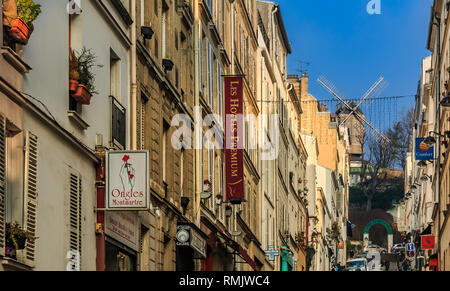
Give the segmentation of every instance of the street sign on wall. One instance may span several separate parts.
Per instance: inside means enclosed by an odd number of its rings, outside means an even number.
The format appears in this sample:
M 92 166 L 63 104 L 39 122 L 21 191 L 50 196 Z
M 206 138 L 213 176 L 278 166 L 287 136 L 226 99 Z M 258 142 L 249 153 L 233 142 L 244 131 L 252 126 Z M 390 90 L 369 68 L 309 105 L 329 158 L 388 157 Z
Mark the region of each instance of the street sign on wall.
M 417 162 L 418 161 L 429 160 L 433 160 L 434 158 L 434 146 L 425 143 L 425 138 L 417 138 L 416 141 L 415 154 Z
M 106 208 L 109 210 L 149 210 L 149 155 L 148 151 L 109 151 L 106 155 Z

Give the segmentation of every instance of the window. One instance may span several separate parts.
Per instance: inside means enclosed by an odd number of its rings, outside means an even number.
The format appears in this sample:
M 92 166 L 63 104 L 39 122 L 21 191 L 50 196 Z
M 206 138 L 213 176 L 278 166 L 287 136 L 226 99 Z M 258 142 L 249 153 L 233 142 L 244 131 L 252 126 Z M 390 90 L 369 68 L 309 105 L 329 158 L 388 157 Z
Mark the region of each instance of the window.
M 214 55 L 213 48 L 210 43 L 208 39 L 207 42 L 206 51 L 207 55 L 206 64 L 207 68 L 207 72 L 206 79 L 207 77 L 207 82 L 206 84 L 207 88 L 206 92 L 207 96 L 206 100 L 211 109 L 214 110 L 214 106 L 213 87 L 214 86 L 213 81 L 213 73 L 214 75 L 213 69 L 214 65 L 213 61 Z
M 120 149 L 126 149 L 126 110 L 115 97 L 111 96 L 111 110 L 112 116 L 111 121 L 112 119 L 112 141 L 111 139 L 112 146 L 116 147 Z
M 137 127 L 138 144 L 138 148 L 142 150 L 145 149 L 145 136 L 146 138 L 145 131 L 146 112 L 146 108 L 148 101 L 148 99 L 146 95 L 142 93 L 141 96 L 141 100 L 139 105 L 137 109 L 138 120 Z
M 209 12 L 212 17 L 213 14 L 213 0 L 206 0 L 206 4 Z
M 215 173 L 215 153 L 214 149 L 209 149 L 208 152 L 208 179 L 211 183 L 211 190 L 212 196 L 209 200 L 209 206 L 210 210 L 214 211 L 215 203 L 215 192 L 214 194 L 215 186 L 215 181 L 214 177 Z
M 200 81 L 199 87 L 200 93 L 203 93 L 203 39 L 204 38 L 200 37 L 199 42 L 199 79 L 199 83 Z
M 167 56 L 166 46 L 167 46 L 166 36 L 167 32 L 167 24 L 168 18 L 167 20 L 168 14 L 168 9 L 167 9 L 163 7 L 163 10 L 161 20 L 161 34 L 162 54 L 162 58 L 166 58 Z
M 159 58 L 159 44 L 158 40 L 156 36 L 154 36 L 154 50 L 155 58 Z
M 266 209 L 265 226 L 266 226 L 265 231 L 265 249 L 268 249 L 270 242 L 270 220 L 269 209 Z
M 255 189 L 253 192 L 253 203 L 252 208 L 253 212 L 252 219 L 253 219 L 252 223 L 253 230 L 256 234 L 257 226 L 257 215 L 258 211 L 257 202 L 257 195 Z
M 225 172 L 224 167 L 224 163 L 222 162 L 222 158 L 220 155 L 218 158 L 219 175 L 218 180 L 219 187 L 218 185 L 218 194 L 222 195 L 222 201 L 225 201 L 226 197 L 225 198 L 226 194 L 224 190 L 224 174 Z M 224 206 L 222 204 L 219 209 L 219 218 L 223 223 L 225 220 Z
M 69 235 L 69 251 L 75 253 L 79 259 L 76 264 L 73 265 L 74 270 L 79 269 L 77 267 L 81 266 L 82 250 L 82 182 L 81 175 L 73 169 L 69 168 L 70 175 L 69 180 Z
M 169 125 L 166 121 L 163 121 L 163 127 L 162 146 L 162 166 L 163 170 L 162 174 L 163 182 L 167 184 L 167 165 L 168 161 L 167 157 L 168 153 L 168 139 L 170 126 Z
M 116 53 L 111 49 L 110 50 L 110 95 L 115 97 L 120 103 L 121 99 L 121 74 L 120 67 L 121 62 L 120 59 Z
M 180 152 L 180 189 L 181 197 L 184 197 L 184 172 L 185 154 L 185 150 L 183 147 Z
M 25 145 L 20 129 L 13 124 L 4 116 L 0 114 L 0 255 L 10 255 L 5 253 L 5 247 L 6 223 L 18 223 L 34 237 L 36 233 L 37 198 L 38 190 L 37 186 L 38 164 L 38 137 L 27 131 L 25 134 Z M 21 262 L 29 266 L 33 267 L 35 258 L 35 245 L 34 241 L 28 241 L 24 250 L 24 256 Z M 23 183 L 16 183 L 23 178 Z
M 219 60 L 217 60 L 216 63 L 216 78 L 217 82 L 216 86 L 217 90 L 216 98 L 217 108 L 216 113 L 222 117 L 223 119 L 224 115 L 224 79 L 223 77 L 224 73 L 223 69 L 220 64 Z M 224 120 L 221 120 L 223 124 L 224 124 Z

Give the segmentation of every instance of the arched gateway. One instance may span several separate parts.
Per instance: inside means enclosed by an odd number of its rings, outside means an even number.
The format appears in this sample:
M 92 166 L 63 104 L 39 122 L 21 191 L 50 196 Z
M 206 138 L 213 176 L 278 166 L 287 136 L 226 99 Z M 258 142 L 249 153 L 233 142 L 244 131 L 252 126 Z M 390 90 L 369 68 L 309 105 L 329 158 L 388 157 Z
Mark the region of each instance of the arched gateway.
M 369 233 L 371 228 L 375 225 L 382 225 L 386 228 L 388 236 L 388 252 L 390 252 L 393 246 L 393 234 L 392 227 L 384 220 L 380 219 L 377 219 L 370 221 L 366 226 L 364 230 L 364 245 L 368 247 L 369 241 Z

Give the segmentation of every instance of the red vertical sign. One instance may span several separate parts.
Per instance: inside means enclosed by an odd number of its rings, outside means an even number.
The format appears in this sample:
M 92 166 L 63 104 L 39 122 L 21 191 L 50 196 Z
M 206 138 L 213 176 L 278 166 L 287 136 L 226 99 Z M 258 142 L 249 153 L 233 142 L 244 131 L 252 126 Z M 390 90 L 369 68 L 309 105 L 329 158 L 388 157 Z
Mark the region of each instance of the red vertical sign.
M 245 200 L 244 187 L 244 167 L 243 162 L 244 152 L 244 126 L 243 105 L 243 78 L 239 76 L 227 76 L 225 79 L 225 113 L 226 117 L 225 128 L 225 155 L 226 177 L 226 201 L 227 201 L 233 204 L 240 204 Z

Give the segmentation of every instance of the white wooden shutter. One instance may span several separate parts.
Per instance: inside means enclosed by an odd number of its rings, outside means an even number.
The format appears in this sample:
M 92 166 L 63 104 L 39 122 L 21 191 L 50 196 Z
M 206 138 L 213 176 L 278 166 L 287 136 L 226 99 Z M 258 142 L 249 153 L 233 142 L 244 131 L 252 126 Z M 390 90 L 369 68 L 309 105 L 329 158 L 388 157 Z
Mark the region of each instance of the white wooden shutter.
M 5 130 L 6 124 L 6 120 L 4 116 L 0 114 L 0 255 L 5 255 L 5 209 L 6 187 L 6 128 Z
M 75 252 L 79 254 L 80 261 L 76 263 L 81 267 L 82 241 L 82 198 L 82 183 L 80 174 L 72 170 L 70 172 L 70 185 L 69 202 L 69 245 L 70 251 Z
M 38 137 L 27 131 L 26 133 L 25 148 L 25 166 L 24 189 L 24 228 L 30 233 L 32 237 L 36 238 L 37 209 L 38 186 L 37 185 L 38 177 L 37 179 L 38 171 Z M 35 248 L 36 244 L 35 240 L 28 240 L 26 244 L 25 253 L 25 263 L 30 266 L 35 266 Z

